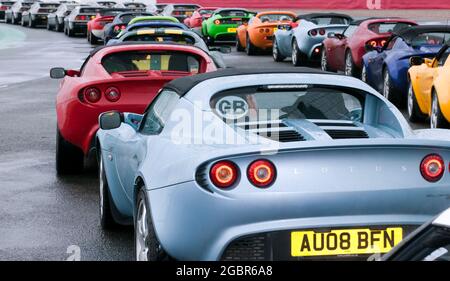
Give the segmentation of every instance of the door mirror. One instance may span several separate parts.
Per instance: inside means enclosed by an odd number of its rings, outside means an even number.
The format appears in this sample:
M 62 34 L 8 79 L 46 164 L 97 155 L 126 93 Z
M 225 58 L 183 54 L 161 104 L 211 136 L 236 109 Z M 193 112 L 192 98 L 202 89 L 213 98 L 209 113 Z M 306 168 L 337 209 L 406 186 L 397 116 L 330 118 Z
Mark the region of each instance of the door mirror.
M 336 37 L 336 33 L 332 32 L 331 32 L 327 34 L 327 37 L 330 38 L 335 38 Z
M 56 68 L 51 68 L 50 73 L 50 77 L 54 79 L 60 79 L 65 77 L 66 76 L 66 72 L 64 68 L 60 67 L 54 67 Z
M 423 64 L 425 61 L 422 57 L 414 56 L 412 57 L 411 57 L 409 62 L 410 64 L 410 66 L 417 66 Z
M 105 112 L 100 115 L 99 118 L 99 125 L 102 130 L 109 130 L 119 128 L 124 120 L 124 117 L 122 113 L 117 111 L 108 111 L 110 112 Z

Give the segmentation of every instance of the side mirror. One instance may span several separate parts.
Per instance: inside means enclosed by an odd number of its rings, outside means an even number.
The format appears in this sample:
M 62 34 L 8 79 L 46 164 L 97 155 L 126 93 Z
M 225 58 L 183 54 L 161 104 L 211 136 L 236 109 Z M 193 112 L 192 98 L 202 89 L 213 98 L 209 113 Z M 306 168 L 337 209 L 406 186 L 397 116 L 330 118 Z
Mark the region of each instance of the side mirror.
M 64 68 L 59 67 L 55 67 L 50 69 L 50 77 L 54 79 L 60 79 L 65 77 L 66 76 L 66 72 Z
M 414 56 L 412 57 L 411 57 L 409 61 L 411 67 L 412 66 L 417 66 L 423 64 L 425 61 L 422 57 Z
M 124 117 L 122 113 L 117 111 L 108 111 L 110 112 L 105 112 L 99 115 L 99 125 L 102 130 L 109 130 L 119 128 L 124 120 Z
M 331 32 L 327 34 L 327 38 L 335 38 L 336 37 L 336 33 L 332 32 Z
M 346 36 L 342 34 L 338 33 L 334 33 L 334 37 L 340 40 L 344 39 L 345 37 L 346 39 Z

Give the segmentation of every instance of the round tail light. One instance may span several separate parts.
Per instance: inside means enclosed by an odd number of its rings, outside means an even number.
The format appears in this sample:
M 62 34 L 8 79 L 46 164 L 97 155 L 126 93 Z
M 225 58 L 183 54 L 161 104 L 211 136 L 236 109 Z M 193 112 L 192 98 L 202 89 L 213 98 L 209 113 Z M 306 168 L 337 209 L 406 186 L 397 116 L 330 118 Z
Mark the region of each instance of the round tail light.
M 318 34 L 317 30 L 312 30 L 311 32 L 310 30 L 310 35 L 315 36 Z
M 121 94 L 118 88 L 114 87 L 109 87 L 105 92 L 105 97 L 108 101 L 113 102 L 115 102 L 119 100 L 121 96 Z
M 234 163 L 230 161 L 219 161 L 212 166 L 210 170 L 210 178 L 213 184 L 218 187 L 223 188 L 228 188 L 234 185 L 238 178 L 238 169 Z
M 423 159 L 420 166 L 420 170 L 422 175 L 427 181 L 431 182 L 435 182 L 439 181 L 442 177 L 445 171 L 445 165 L 443 160 L 442 157 L 436 154 L 430 154 Z
M 320 35 L 323 36 L 324 36 L 326 31 L 324 30 L 326 29 L 320 29 L 319 32 Z
M 274 165 L 270 161 L 266 160 L 256 160 L 250 164 L 247 171 L 247 175 L 250 182 L 257 187 L 262 187 L 260 188 L 269 187 L 273 183 L 276 177 L 276 170 Z
M 220 24 L 220 20 L 216 20 L 213 22 L 217 25 L 219 25 Z
M 101 93 L 100 92 L 97 88 L 91 87 L 90 88 L 86 88 L 84 91 L 84 95 L 85 99 L 91 103 L 95 103 L 99 101 L 101 97 Z

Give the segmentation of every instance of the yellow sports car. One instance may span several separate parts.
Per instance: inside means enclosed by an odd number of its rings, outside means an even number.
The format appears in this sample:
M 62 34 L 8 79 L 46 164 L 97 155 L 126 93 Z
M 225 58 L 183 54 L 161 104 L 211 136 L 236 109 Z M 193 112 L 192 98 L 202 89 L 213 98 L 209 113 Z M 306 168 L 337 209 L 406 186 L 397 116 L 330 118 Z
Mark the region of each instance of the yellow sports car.
M 410 62 L 411 67 L 408 72 L 410 84 L 408 94 L 408 114 L 410 121 L 415 122 L 424 120 L 429 116 L 431 128 L 450 128 L 450 60 L 447 59 L 449 55 L 450 51 L 449 45 L 444 45 L 434 58 L 411 57 Z

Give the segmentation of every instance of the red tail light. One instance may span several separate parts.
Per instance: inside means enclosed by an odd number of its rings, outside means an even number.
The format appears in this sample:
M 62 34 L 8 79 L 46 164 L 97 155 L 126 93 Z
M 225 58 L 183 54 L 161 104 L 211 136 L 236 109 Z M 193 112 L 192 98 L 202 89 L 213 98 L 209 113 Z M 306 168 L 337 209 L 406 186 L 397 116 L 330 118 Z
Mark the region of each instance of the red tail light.
M 84 15 L 78 15 L 80 16 L 76 16 L 76 20 L 85 20 L 88 18 Z
M 0 6 L 0 10 L 2 11 L 6 11 L 7 10 L 7 6 Z
M 234 163 L 230 161 L 220 161 L 216 163 L 211 167 L 210 172 L 210 178 L 213 184 L 218 187 L 223 188 L 228 188 L 234 185 L 238 178 L 238 169 Z
M 118 26 L 114 26 L 114 31 L 119 31 L 120 27 Z
M 219 25 L 220 24 L 220 20 L 216 20 L 215 19 L 214 24 Z
M 425 157 L 422 161 L 420 166 L 420 170 L 422 175 L 427 181 L 431 182 L 435 182 L 439 181 L 442 177 L 445 171 L 445 165 L 443 160 L 442 157 L 436 154 L 430 154 Z
M 113 102 L 115 102 L 119 100 L 121 96 L 121 94 L 118 88 L 114 87 L 109 87 L 105 92 L 105 97 L 108 101 Z
M 310 33 L 311 36 L 317 36 L 318 33 L 317 30 L 311 30 Z
M 325 29 L 320 29 L 319 32 L 320 35 L 323 36 L 324 36 L 326 32 Z
M 290 24 L 291 28 L 295 28 L 298 27 L 298 23 L 293 22 L 291 23 Z
M 375 48 L 376 47 L 382 47 L 386 44 L 387 40 L 385 39 L 380 39 L 382 40 L 376 39 L 378 40 L 371 40 L 367 42 L 367 45 L 369 45 Z
M 83 93 L 85 99 L 91 103 L 95 103 L 99 101 L 101 97 L 101 93 L 100 90 L 94 87 L 89 87 L 91 88 L 86 88 Z
M 270 161 L 266 160 L 257 160 L 250 164 L 247 171 L 247 175 L 250 182 L 254 185 L 261 188 L 268 187 L 273 183 L 276 177 L 276 170 L 274 165 Z

